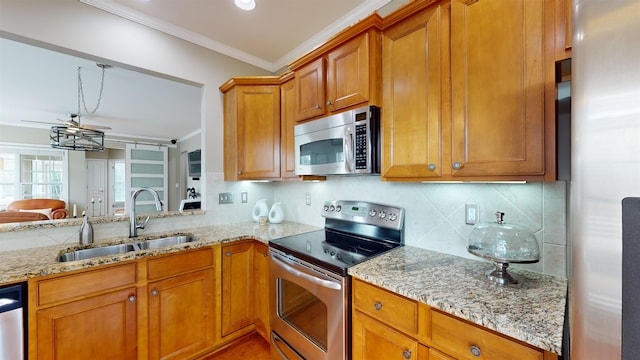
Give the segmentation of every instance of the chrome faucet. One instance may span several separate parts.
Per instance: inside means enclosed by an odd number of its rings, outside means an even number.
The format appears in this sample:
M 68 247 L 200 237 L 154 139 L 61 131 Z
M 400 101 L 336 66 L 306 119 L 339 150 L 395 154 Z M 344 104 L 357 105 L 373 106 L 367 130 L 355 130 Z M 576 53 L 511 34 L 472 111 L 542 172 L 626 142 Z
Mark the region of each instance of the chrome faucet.
M 132 238 L 137 236 L 137 229 L 145 229 L 149 221 L 149 215 L 146 219 L 143 223 L 138 223 L 136 217 L 136 213 L 135 209 L 137 196 L 143 191 L 147 191 L 152 194 L 154 198 L 157 211 L 162 211 L 162 203 L 157 192 L 153 189 L 149 188 L 139 188 L 132 193 L 130 201 L 130 207 L 131 205 L 130 214 L 130 232 L 129 237 Z

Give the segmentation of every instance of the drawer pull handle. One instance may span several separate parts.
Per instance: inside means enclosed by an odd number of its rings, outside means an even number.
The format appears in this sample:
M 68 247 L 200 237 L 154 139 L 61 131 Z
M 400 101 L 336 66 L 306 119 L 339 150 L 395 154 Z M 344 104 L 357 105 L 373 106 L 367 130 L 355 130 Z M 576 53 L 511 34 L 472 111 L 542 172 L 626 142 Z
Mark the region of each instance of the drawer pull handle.
M 411 357 L 411 351 L 407 349 L 403 351 L 403 357 L 406 359 L 410 359 Z
M 374 305 L 374 308 L 379 311 L 379 309 L 380 311 L 382 307 L 382 303 L 378 302 L 377 301 Z
M 469 350 L 470 350 L 471 354 L 475 357 L 479 357 L 481 356 L 481 352 L 480 347 L 476 345 L 472 345 Z
M 157 289 L 153 289 L 151 292 L 151 295 L 156 296 L 158 295 L 158 293 Z
M 130 302 L 134 302 L 136 300 L 136 296 L 132 295 L 131 294 L 128 298 L 129 303 Z

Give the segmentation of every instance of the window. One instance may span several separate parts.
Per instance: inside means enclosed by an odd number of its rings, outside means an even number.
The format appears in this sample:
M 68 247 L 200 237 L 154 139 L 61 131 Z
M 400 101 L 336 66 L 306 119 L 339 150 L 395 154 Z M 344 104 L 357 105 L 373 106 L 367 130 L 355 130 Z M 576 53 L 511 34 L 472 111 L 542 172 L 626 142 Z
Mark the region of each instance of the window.
M 0 211 L 4 210 L 10 202 L 19 199 L 48 198 L 65 200 L 66 194 L 66 184 L 67 173 L 66 152 L 42 148 L 15 147 L 3 145 L 0 149 Z

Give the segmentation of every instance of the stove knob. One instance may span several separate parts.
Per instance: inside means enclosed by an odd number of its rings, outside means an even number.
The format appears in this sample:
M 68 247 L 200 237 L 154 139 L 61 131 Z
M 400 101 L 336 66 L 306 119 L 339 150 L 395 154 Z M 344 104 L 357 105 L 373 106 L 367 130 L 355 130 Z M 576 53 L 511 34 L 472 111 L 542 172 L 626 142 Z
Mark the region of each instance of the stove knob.
M 383 211 L 382 210 L 379 214 L 379 218 L 382 219 L 384 219 L 386 217 L 386 213 Z
M 334 211 L 335 209 L 335 208 L 332 204 L 329 208 L 329 211 Z
M 332 250 L 331 252 L 330 250 L 330 256 L 333 257 L 336 255 L 336 252 Z
M 329 210 L 329 206 L 328 205 L 324 205 L 323 209 L 324 211 L 328 211 Z
M 377 213 L 375 209 L 371 209 L 369 212 L 369 216 L 371 217 L 375 217 Z
M 389 220 L 391 221 L 395 221 L 397 219 L 397 215 L 394 213 L 390 213 L 389 216 Z
M 337 205 L 335 209 L 336 212 L 340 212 L 342 208 L 341 205 Z

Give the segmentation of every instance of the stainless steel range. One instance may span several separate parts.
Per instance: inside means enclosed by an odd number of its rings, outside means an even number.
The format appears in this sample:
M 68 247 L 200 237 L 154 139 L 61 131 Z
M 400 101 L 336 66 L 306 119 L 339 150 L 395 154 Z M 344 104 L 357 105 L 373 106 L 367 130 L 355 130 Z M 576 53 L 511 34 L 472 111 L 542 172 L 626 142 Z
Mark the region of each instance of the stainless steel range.
M 359 201 L 326 201 L 321 212 L 326 221 L 324 230 L 269 241 L 271 260 L 270 266 L 271 300 L 271 350 L 273 359 L 333 360 L 350 358 L 350 330 L 351 280 L 347 273 L 349 267 L 402 245 L 404 241 L 404 209 L 396 207 Z

